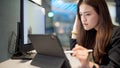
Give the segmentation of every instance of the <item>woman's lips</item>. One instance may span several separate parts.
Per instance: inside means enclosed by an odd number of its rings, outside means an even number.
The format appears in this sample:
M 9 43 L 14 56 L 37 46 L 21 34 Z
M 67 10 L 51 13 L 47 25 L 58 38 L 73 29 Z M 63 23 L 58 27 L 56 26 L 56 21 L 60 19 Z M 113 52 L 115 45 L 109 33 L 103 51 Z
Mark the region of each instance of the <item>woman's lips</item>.
M 84 27 L 85 26 L 89 25 L 87 23 L 83 23 Z

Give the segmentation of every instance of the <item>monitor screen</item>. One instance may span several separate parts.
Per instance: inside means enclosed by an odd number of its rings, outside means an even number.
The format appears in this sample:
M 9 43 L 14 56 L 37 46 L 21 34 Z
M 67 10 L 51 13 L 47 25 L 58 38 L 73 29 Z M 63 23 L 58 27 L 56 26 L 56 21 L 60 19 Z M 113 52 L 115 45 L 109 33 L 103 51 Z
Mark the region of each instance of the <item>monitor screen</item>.
M 23 19 L 24 17 L 23 22 L 24 28 L 23 26 L 24 30 L 23 28 L 24 32 L 23 31 L 24 34 L 24 44 L 28 44 L 31 43 L 31 42 L 28 37 L 28 34 L 45 34 L 45 9 L 39 5 L 38 5 L 35 3 L 29 0 L 22 0 L 24 1 L 23 4 L 24 2 L 23 6 L 24 4 L 23 9 Z

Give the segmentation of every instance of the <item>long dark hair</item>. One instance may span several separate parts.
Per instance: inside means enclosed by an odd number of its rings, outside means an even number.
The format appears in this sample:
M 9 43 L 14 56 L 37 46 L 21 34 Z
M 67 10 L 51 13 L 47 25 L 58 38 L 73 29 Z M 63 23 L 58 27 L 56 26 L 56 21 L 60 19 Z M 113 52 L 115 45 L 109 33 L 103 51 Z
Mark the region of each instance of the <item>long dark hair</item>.
M 106 54 L 105 49 L 108 44 L 110 40 L 113 26 L 109 12 L 108 7 L 105 1 L 106 0 L 79 0 L 77 8 L 77 14 L 80 21 L 80 26 L 78 30 L 79 30 L 77 39 L 77 43 L 87 48 L 93 48 L 94 50 L 94 54 L 93 52 L 96 61 L 100 63 L 101 63 L 101 60 L 105 54 Z M 97 31 L 94 29 L 88 30 L 86 31 L 83 27 L 81 21 L 82 23 L 81 18 L 79 12 L 80 8 L 78 7 L 82 4 L 80 3 L 84 3 L 94 8 L 94 9 L 99 16 L 99 22 L 98 27 L 99 27 Z

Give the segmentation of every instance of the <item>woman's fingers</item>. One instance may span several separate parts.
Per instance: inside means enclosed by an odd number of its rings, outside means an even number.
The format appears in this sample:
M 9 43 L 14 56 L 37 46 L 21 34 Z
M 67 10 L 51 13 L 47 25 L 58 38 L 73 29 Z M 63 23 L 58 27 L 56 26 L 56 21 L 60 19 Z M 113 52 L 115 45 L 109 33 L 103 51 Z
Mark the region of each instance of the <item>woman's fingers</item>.
M 73 51 L 72 56 L 76 57 L 76 58 L 80 60 L 78 61 L 80 61 L 82 65 L 84 65 L 88 62 L 88 58 L 89 52 L 88 54 L 88 49 L 87 49 L 80 45 L 76 44 L 74 48 L 73 47 Z
M 76 44 L 74 48 L 73 47 L 73 51 L 78 50 L 87 50 L 87 49 L 80 45 Z
M 77 44 L 76 44 L 74 48 L 73 47 L 73 52 L 72 56 L 88 56 L 88 50 L 82 46 Z
M 85 50 L 78 50 L 77 53 L 79 56 L 88 56 L 88 52 Z
M 84 50 L 76 50 L 78 51 L 74 51 L 72 55 L 73 56 L 79 59 L 80 60 L 86 60 L 88 56 L 88 52 Z
M 75 50 L 75 52 L 74 50 L 72 55 L 74 56 L 78 55 L 83 56 L 87 56 L 88 55 L 88 51 L 86 50 Z

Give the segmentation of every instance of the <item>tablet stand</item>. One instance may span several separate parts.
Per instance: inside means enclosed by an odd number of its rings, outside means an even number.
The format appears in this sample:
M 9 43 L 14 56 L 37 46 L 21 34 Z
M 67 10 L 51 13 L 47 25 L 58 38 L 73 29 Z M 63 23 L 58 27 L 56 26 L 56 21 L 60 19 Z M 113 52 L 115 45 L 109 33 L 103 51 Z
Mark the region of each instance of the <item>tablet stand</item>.
M 36 54 L 36 55 L 33 59 L 31 63 L 32 65 L 37 66 L 41 68 L 71 68 L 69 62 L 66 58 L 61 57 L 51 56 L 46 55 Z

